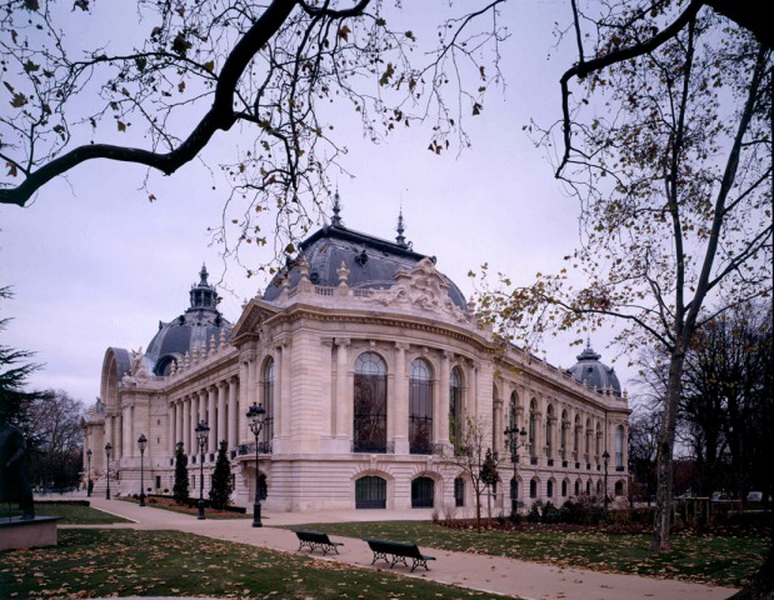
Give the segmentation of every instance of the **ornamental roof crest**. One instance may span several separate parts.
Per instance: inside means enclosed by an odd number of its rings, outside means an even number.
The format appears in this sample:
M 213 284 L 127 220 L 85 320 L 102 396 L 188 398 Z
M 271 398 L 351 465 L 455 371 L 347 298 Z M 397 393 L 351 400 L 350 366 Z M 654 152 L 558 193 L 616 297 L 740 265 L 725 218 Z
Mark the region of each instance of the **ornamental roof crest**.
M 367 299 L 373 302 L 387 306 L 403 306 L 424 311 L 436 313 L 446 313 L 457 321 L 464 322 L 469 321 L 469 316 L 463 311 L 450 299 L 449 292 L 451 286 L 444 276 L 437 270 L 433 261 L 429 258 L 423 258 L 413 267 L 409 269 L 405 268 L 399 269 L 395 274 L 394 278 L 396 282 L 392 288 L 383 293 L 375 294 Z

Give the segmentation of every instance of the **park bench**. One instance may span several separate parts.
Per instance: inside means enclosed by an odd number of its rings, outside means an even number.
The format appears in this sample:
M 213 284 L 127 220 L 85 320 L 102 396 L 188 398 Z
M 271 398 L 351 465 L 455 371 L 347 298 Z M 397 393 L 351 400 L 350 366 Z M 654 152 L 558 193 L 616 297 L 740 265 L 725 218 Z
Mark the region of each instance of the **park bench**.
M 309 547 L 311 553 L 317 548 L 321 549 L 324 555 L 331 551 L 338 553 L 337 547 L 344 544 L 341 542 L 335 542 L 331 541 L 326 533 L 300 530 L 295 530 L 294 532 L 299 540 L 299 551 L 305 546 Z
M 396 542 L 383 540 L 369 539 L 364 539 L 368 544 L 373 553 L 372 566 L 377 560 L 382 559 L 389 564 L 391 569 L 399 561 L 408 567 L 407 558 L 412 560 L 411 572 L 413 572 L 417 566 L 423 566 L 428 571 L 427 560 L 435 560 L 435 557 L 421 554 L 417 545 L 413 543 Z

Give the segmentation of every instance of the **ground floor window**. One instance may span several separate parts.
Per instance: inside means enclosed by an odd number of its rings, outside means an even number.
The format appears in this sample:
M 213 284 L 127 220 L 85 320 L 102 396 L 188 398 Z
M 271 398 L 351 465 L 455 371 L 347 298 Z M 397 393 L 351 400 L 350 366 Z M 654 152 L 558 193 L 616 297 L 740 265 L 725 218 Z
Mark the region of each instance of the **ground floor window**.
M 615 495 L 618 496 L 622 496 L 624 493 L 624 485 L 623 481 L 618 480 L 615 484 Z
M 562 497 L 566 497 L 568 494 L 568 484 L 567 480 L 563 480 L 562 482 L 561 493 Z
M 359 479 L 355 482 L 355 500 L 356 508 L 360 509 L 379 508 L 383 509 L 386 508 L 386 482 L 383 478 L 376 476 L 367 476 Z
M 547 483 L 546 494 L 549 498 L 553 497 L 553 488 L 554 484 L 552 480 L 548 480 Z
M 537 480 L 533 479 L 530 482 L 530 498 L 537 498 L 538 488 L 538 484 Z
M 427 477 L 417 477 L 412 482 L 412 496 L 411 500 L 412 504 L 412 508 L 432 508 L 434 504 L 434 481 Z
M 454 490 L 455 506 L 460 507 L 464 506 L 464 498 L 465 482 L 461 477 L 457 477 L 454 481 Z

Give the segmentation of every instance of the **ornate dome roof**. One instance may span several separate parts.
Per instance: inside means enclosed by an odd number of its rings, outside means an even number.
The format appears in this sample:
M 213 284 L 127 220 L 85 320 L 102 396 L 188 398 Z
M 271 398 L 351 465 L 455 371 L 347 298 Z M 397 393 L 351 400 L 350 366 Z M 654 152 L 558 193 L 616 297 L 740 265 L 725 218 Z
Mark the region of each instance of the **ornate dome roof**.
M 232 326 L 217 309 L 219 298 L 214 287 L 207 282 L 208 274 L 206 267 L 202 266 L 199 283 L 192 285 L 190 292 L 190 306 L 184 313 L 168 323 L 159 322 L 159 330 L 149 344 L 145 354 L 146 364 L 149 364 L 154 375 L 167 375 L 173 363 L 187 354 L 191 355 L 203 346 L 209 348 L 212 339 L 217 347 L 220 343 L 222 331 L 229 340 Z
M 411 269 L 428 256 L 413 251 L 411 244 L 405 241 L 402 214 L 399 218 L 396 242 L 388 241 L 348 229 L 343 224 L 339 215 L 339 199 L 337 193 L 333 210 L 334 214 L 331 225 L 322 228 L 300 243 L 300 255 L 294 260 L 288 260 L 286 266 L 271 280 L 262 299 L 269 301 L 275 300 L 281 295 L 283 282 L 287 279 L 290 287 L 295 286 L 301 277 L 299 258 L 303 255 L 309 266 L 309 279 L 314 285 L 335 286 L 339 284 L 338 270 L 343 262 L 349 271 L 347 283 L 350 288 L 390 290 L 396 283 L 395 274 L 400 269 Z M 453 282 L 444 276 L 445 281 L 449 284 L 448 294 L 453 303 L 467 313 L 467 302 L 463 294 Z M 429 257 L 434 264 L 436 257 Z
M 590 347 L 590 340 L 583 352 L 577 356 L 578 362 L 572 367 L 567 372 L 580 381 L 601 392 L 610 389 L 615 396 L 621 396 L 621 386 L 614 369 L 600 362 L 601 355 L 598 354 Z

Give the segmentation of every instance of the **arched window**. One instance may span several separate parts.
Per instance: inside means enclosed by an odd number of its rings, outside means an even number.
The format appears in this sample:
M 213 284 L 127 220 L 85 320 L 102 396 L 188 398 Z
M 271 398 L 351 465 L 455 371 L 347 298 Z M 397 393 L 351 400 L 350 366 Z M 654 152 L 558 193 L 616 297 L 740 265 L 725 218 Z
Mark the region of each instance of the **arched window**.
M 530 403 L 528 423 L 528 437 L 530 452 L 530 456 L 533 458 L 537 457 L 536 428 L 536 400 L 533 398 Z
M 624 446 L 624 429 L 623 425 L 617 425 L 615 432 L 615 462 L 616 470 L 623 470 L 624 466 L 623 458 Z
M 549 498 L 553 498 L 553 490 L 554 484 L 553 480 L 549 479 L 547 482 L 546 492 L 546 496 Z
M 409 440 L 410 454 L 430 454 L 432 450 L 433 410 L 433 380 L 431 366 L 424 359 L 416 359 L 410 364 L 409 425 Z
M 428 477 L 421 476 L 412 480 L 411 491 L 411 500 L 412 508 L 432 508 L 434 504 L 434 481 Z
M 567 461 L 567 432 L 569 425 L 567 411 L 563 409 L 561 416 L 560 448 L 561 457 L 563 461 Z
M 383 478 L 376 476 L 366 476 L 359 479 L 355 482 L 355 504 L 357 509 L 380 508 L 386 508 L 386 482 Z
M 567 497 L 568 493 L 568 482 L 566 479 L 562 481 L 561 489 L 561 493 L 562 497 Z
M 534 499 L 538 497 L 538 485 L 539 483 L 537 479 L 534 479 L 530 480 L 530 499 Z
M 575 481 L 574 488 L 574 493 L 575 497 L 580 496 L 581 483 L 579 479 Z
M 555 419 L 553 405 L 549 404 L 546 413 L 545 432 L 547 459 L 553 459 L 553 426 Z
M 264 425 L 261 434 L 261 444 L 265 446 L 261 451 L 270 453 L 269 444 L 273 437 L 274 416 L 275 400 L 274 396 L 275 382 L 275 363 L 273 358 L 269 357 L 264 364 L 263 372 L 262 393 L 262 400 L 263 406 L 266 412 Z
M 599 463 L 601 459 L 601 454 L 602 434 L 601 425 L 598 421 L 596 424 L 596 435 L 595 452 L 596 462 Z
M 387 452 L 387 369 L 386 364 L 380 356 L 373 352 L 365 352 L 357 357 L 355 364 L 354 389 L 354 411 L 353 448 L 355 452 L 382 453 Z
M 592 433 L 593 435 L 591 420 L 590 418 L 586 418 L 586 431 L 585 456 L 587 461 L 591 460 L 590 459 L 592 443 Z
M 518 499 L 519 496 L 518 491 L 519 486 L 518 484 L 518 480 L 512 477 L 510 480 L 510 498 L 513 499 Z
M 461 372 L 459 367 L 454 367 L 451 372 L 450 377 L 449 417 L 449 440 L 456 446 L 462 445 L 463 429 L 463 419 L 462 390 L 463 382 Z
M 614 491 L 615 489 L 615 496 L 622 496 L 624 493 L 624 482 L 621 480 L 619 480 L 615 482 Z
M 596 486 L 596 494 L 599 496 L 601 496 L 603 492 L 602 487 L 603 489 L 603 485 L 602 480 L 598 480 Z
M 586 495 L 591 495 L 591 481 L 590 479 L 586 481 Z
M 457 477 L 454 481 L 454 490 L 455 506 L 460 507 L 464 506 L 465 482 L 463 478 Z
M 517 414 L 518 397 L 515 391 L 511 393 L 509 402 L 508 423 L 508 427 L 513 430 L 516 426 Z
M 581 427 L 580 417 L 576 414 L 574 421 L 574 427 L 573 448 L 574 460 L 577 461 L 579 460 L 580 439 L 581 431 L 582 425 Z

